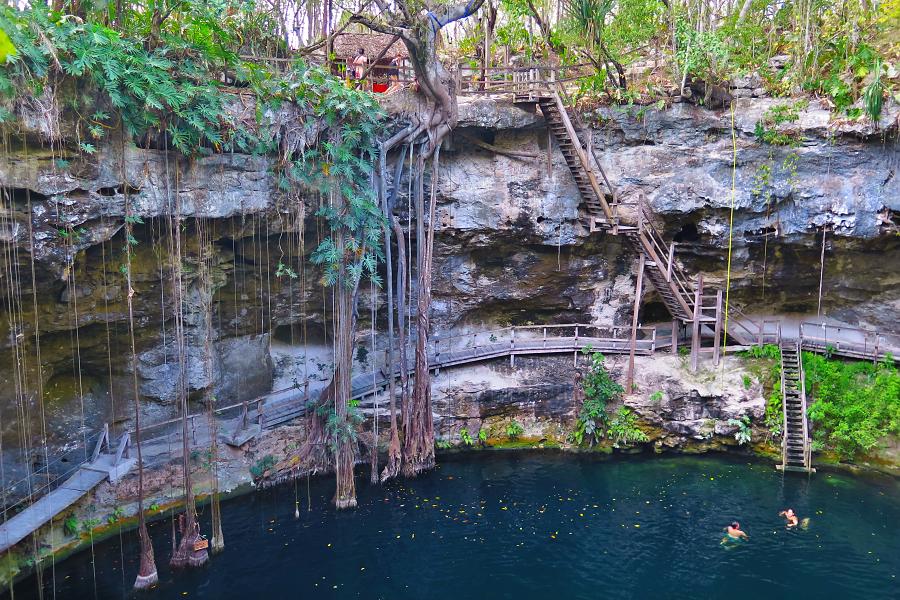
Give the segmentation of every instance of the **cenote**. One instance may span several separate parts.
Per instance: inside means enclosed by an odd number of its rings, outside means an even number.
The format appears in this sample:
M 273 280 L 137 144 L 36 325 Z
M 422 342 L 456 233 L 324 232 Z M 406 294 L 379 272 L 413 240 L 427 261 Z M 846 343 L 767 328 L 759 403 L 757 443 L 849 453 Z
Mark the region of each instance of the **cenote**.
M 437 469 L 416 479 L 372 487 L 359 479 L 359 509 L 337 513 L 330 504 L 331 479 L 303 480 L 235 498 L 223 504 L 226 548 L 203 569 L 173 573 L 166 564 L 171 542 L 170 520 L 162 519 L 150 525 L 160 571 L 160 585 L 141 598 L 359 597 L 364 598 L 623 598 L 898 597 L 900 538 L 894 529 L 900 518 L 900 482 L 892 478 L 830 473 L 783 476 L 769 464 L 724 457 L 636 457 L 609 459 L 550 452 L 484 452 L 443 458 Z M 136 533 L 128 530 L 58 564 L 44 573 L 44 592 L 60 598 L 131 598 L 138 557 Z M 738 518 L 750 539 L 735 546 L 722 546 L 723 526 Z M 788 505 L 811 522 L 807 530 L 787 530 L 777 513 Z M 38 598 L 35 578 L 17 584 L 15 598 Z M 208 510 L 201 509 L 204 527 L 208 532 Z M 294 518 L 295 498 L 300 502 L 300 519 Z

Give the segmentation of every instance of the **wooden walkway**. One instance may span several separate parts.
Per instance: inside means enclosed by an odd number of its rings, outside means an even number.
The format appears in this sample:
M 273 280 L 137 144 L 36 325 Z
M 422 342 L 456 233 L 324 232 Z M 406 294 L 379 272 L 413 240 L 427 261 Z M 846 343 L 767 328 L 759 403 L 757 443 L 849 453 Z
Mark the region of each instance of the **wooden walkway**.
M 116 452 L 103 452 L 109 449 L 108 427 L 104 426 L 100 438 L 90 459 L 77 467 L 74 473 L 60 485 L 54 488 L 0 526 L 0 552 L 5 551 L 25 538 L 76 502 L 105 480 L 115 481 L 133 468 L 137 459 L 127 457 L 129 441 L 128 433 L 122 437 Z
M 628 354 L 630 350 L 630 327 L 601 327 L 583 324 L 545 326 L 520 326 L 453 336 L 435 336 L 428 360 L 430 370 L 437 370 L 507 357 L 513 366 L 517 355 L 537 355 L 570 354 L 576 359 L 578 353 L 588 348 L 607 354 Z M 261 425 L 267 428 L 295 419 L 303 413 L 309 397 L 305 391 L 298 389 L 293 393 L 281 394 L 279 398 L 261 405 Z M 384 367 L 374 372 L 355 376 L 352 380 L 352 399 L 356 400 L 382 392 L 387 388 L 389 379 Z M 636 355 L 651 355 L 656 349 L 656 327 L 640 327 L 635 349 Z M 411 359 L 406 366 L 407 374 L 414 373 L 414 363 Z M 392 376 L 396 379 L 401 375 L 399 366 L 393 370 Z M 415 353 L 411 346 L 408 350 L 410 357 Z M 259 419 L 259 410 L 254 415 Z
M 629 354 L 631 347 L 631 327 L 606 327 L 584 324 L 565 324 L 541 326 L 518 326 L 450 336 L 434 335 L 428 364 L 433 371 L 498 359 L 508 359 L 513 367 L 517 356 L 571 354 L 577 364 L 578 354 L 589 347 L 605 354 Z M 57 486 L 47 485 L 48 493 L 0 526 L 0 553 L 19 542 L 77 501 L 106 479 L 114 481 L 132 468 L 136 460 L 126 455 L 132 432 L 125 432 L 114 453 L 109 446 L 108 433 L 105 429 L 90 459 L 74 467 L 74 474 Z M 900 357 L 900 345 L 892 345 L 886 337 L 873 331 L 821 323 L 805 322 L 799 324 L 799 339 L 782 338 L 778 320 L 753 321 L 736 311 L 732 324 L 736 339 L 748 342 L 745 346 L 767 343 L 794 345 L 805 350 L 868 360 L 883 360 L 889 353 Z M 270 428 L 302 416 L 310 398 L 308 390 L 300 386 L 275 391 L 257 398 L 217 409 L 218 416 L 241 410 L 241 415 L 234 419 L 235 430 L 219 427 L 225 443 L 246 443 L 263 428 Z M 651 355 L 657 351 L 676 352 L 679 341 L 667 335 L 660 339 L 656 327 L 637 327 L 634 343 L 636 355 Z M 352 379 L 352 399 L 362 399 L 383 392 L 388 386 L 388 370 L 384 367 L 356 376 Z M 177 418 L 146 426 L 144 442 L 166 438 L 165 430 L 181 423 Z M 206 419 L 206 412 L 189 416 L 189 430 L 195 431 L 197 419 Z M 411 360 L 406 366 L 408 374 L 414 373 L 414 365 Z M 400 374 L 399 366 L 390 374 L 396 379 Z M 808 426 L 804 425 L 804 435 L 808 440 Z M 800 410 L 805 417 L 805 403 Z

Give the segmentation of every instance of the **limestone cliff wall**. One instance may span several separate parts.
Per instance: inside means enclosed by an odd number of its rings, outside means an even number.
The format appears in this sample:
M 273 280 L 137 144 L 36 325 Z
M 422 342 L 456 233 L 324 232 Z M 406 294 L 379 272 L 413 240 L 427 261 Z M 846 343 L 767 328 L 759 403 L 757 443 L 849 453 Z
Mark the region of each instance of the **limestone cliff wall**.
M 308 369 L 290 368 L 296 352 L 272 357 L 272 343 L 317 348 L 318 371 L 327 371 L 330 308 L 307 257 L 325 231 L 313 218 L 318 199 L 286 197 L 275 184 L 269 159 L 237 154 L 214 155 L 187 161 L 161 150 L 137 148 L 114 138 L 94 156 L 62 156 L 57 146 L 42 144 L 39 124 L 9 133 L 0 157 L 3 202 L 4 284 L 22 304 L 0 321 L 5 358 L 0 369 L 3 435 L 18 436 L 11 349 L 16 338 L 26 350 L 23 369 L 32 383 L 38 376 L 32 323 L 40 323 L 41 367 L 50 432 L 62 442 L 78 428 L 83 410 L 89 423 L 130 419 L 131 364 L 125 287 L 122 275 L 125 201 L 144 221 L 135 225 L 134 295 L 138 353 L 137 371 L 145 416 L 152 420 L 174 415 L 170 214 L 184 214 L 185 316 L 189 382 L 195 400 L 212 393 L 220 404 L 267 392 L 283 371 L 310 378 Z M 900 210 L 899 157 L 895 132 L 829 122 L 823 108 L 805 108 L 795 129 L 802 142 L 794 149 L 759 145 L 751 133 L 773 99 L 739 99 L 732 140 L 731 114 L 683 104 L 665 108 L 601 108 L 583 113 L 598 158 L 624 197 L 644 199 L 656 213 L 667 239 L 675 239 L 686 269 L 716 283 L 724 281 L 728 239 L 733 240 L 733 301 L 756 313 L 804 313 L 816 310 L 822 225 L 827 225 L 823 312 L 848 322 L 880 326 L 900 334 L 896 313 L 900 303 L 900 241 L 895 211 Z M 636 260 L 613 235 L 588 234 L 578 219 L 579 196 L 560 153 L 549 140 L 539 112 L 489 99 L 461 100 L 459 126 L 441 157 L 434 297 L 435 327 L 463 329 L 509 323 L 590 321 L 624 323 L 630 319 Z M 641 320 L 668 319 L 650 287 Z M 535 157 L 513 158 L 477 146 L 473 139 Z M 307 273 L 306 282 L 276 275 L 279 263 Z M 361 303 L 378 307 L 377 328 L 384 328 L 383 300 L 370 298 L 366 289 Z M 732 196 L 732 142 L 737 144 L 736 193 Z M 369 311 L 362 307 L 360 345 L 369 327 Z M 203 257 L 197 241 L 201 234 L 213 244 Z M 728 238 L 731 201 L 735 206 L 733 237 Z M 359 352 L 359 369 L 371 368 L 371 359 Z M 32 395 L 25 410 L 35 417 L 37 405 Z M 31 254 L 37 284 L 32 295 Z

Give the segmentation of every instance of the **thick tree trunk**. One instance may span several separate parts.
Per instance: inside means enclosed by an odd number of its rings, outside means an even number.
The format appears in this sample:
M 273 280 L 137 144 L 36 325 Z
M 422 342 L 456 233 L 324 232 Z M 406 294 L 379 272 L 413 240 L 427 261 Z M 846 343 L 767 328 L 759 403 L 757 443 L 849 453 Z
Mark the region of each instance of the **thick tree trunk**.
M 417 339 L 415 369 L 415 377 L 412 402 L 411 421 L 405 432 L 404 461 L 402 470 L 405 476 L 413 477 L 434 467 L 434 439 L 430 376 L 427 351 L 430 321 L 433 244 L 436 203 L 436 189 L 439 165 L 439 146 L 435 146 L 432 164 L 432 177 L 427 226 L 427 235 L 418 237 L 418 245 L 420 249 L 420 260 L 419 287 L 417 297 Z M 422 183 L 420 178 L 417 194 L 417 215 L 419 219 L 419 231 L 423 230 L 424 214 Z
M 348 285 L 349 272 L 343 264 L 339 278 L 333 289 L 336 296 L 336 314 L 334 315 L 337 335 L 334 341 L 337 367 L 334 375 L 335 386 L 334 409 L 338 424 L 333 430 L 331 442 L 333 446 L 335 464 L 336 488 L 334 503 L 337 509 L 357 507 L 354 472 L 356 442 L 351 431 L 352 426 L 349 413 L 349 402 L 351 394 L 351 372 L 353 341 L 353 333 L 355 329 L 355 305 L 357 296 L 358 280 L 351 290 Z M 343 248 L 345 243 L 343 230 L 338 232 L 336 244 L 338 248 Z
M 405 285 L 406 269 L 405 240 L 402 229 L 393 213 L 394 204 L 402 176 L 402 172 L 405 159 L 405 152 L 398 158 L 392 183 L 392 193 L 389 199 L 386 194 L 384 176 L 386 169 L 386 150 L 382 147 L 380 188 L 383 204 L 383 211 L 389 227 L 385 227 L 385 253 L 387 265 L 388 320 L 389 346 L 388 355 L 389 395 L 390 417 L 391 423 L 387 462 L 381 474 L 381 482 L 386 481 L 397 476 L 401 472 L 402 454 L 396 410 L 396 393 L 392 371 L 395 366 L 394 341 L 394 289 L 391 240 L 390 231 L 394 231 L 398 247 L 397 270 L 398 324 L 399 352 L 399 369 L 402 392 L 402 403 L 406 403 L 407 372 L 404 325 L 405 307 Z

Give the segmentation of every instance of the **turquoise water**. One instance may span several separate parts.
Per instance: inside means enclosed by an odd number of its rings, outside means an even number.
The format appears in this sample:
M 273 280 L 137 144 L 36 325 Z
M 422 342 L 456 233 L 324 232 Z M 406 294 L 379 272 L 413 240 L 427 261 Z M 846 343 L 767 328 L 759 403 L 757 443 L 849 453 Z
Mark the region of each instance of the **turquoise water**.
M 485 452 L 442 460 L 437 470 L 416 480 L 373 487 L 359 476 L 359 510 L 337 513 L 327 504 L 334 485 L 331 479 L 312 481 L 308 494 L 305 480 L 295 487 L 301 502 L 301 518 L 294 520 L 295 485 L 291 484 L 223 503 L 226 549 L 204 569 L 172 573 L 166 565 L 171 549 L 169 520 L 151 526 L 162 584 L 144 598 L 419 598 L 460 600 L 466 598 L 900 598 L 900 481 L 889 478 L 861 478 L 835 473 L 783 477 L 771 465 L 705 457 L 662 457 L 607 460 L 555 453 Z M 55 566 L 55 598 L 127 598 L 136 572 L 136 535 L 127 531 L 96 546 Z M 721 546 L 724 525 L 737 518 L 751 539 L 736 545 Z M 808 530 L 788 531 L 776 513 L 788 506 L 811 521 Z M 15 598 L 38 597 L 34 578 L 16 585 Z M 44 582 L 45 597 L 52 597 L 54 585 L 49 569 Z

